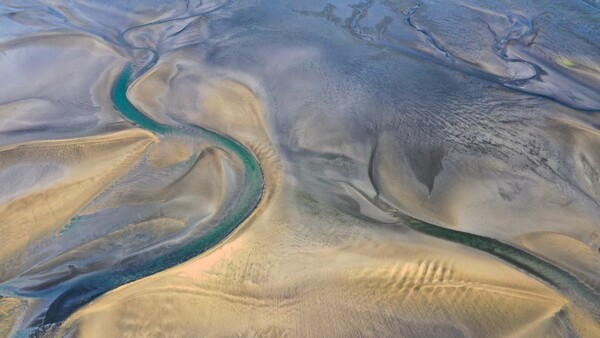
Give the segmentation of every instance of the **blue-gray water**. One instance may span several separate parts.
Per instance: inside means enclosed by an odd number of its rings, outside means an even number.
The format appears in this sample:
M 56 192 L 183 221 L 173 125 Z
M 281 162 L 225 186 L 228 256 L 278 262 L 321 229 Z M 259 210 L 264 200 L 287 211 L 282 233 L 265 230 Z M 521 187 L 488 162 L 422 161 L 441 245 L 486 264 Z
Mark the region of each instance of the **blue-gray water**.
M 60 235 L 48 236 L 28 246 L 20 257 L 2 262 L 0 294 L 41 300 L 41 306 L 27 313 L 20 327 L 22 333 L 60 322 L 94 298 L 117 287 L 188 260 L 218 243 L 248 216 L 260 200 L 263 184 L 260 167 L 254 156 L 231 135 L 222 135 L 202 128 L 201 94 L 194 86 L 208 77 L 233 78 L 257 90 L 270 136 L 284 162 L 289 181 L 316 200 L 355 217 L 387 227 L 413 230 L 481 250 L 540 280 L 600 319 L 600 273 L 594 269 L 574 268 L 566 260 L 524 245 L 526 235 L 554 232 L 574 239 L 594 252 L 597 263 L 600 244 L 600 118 L 600 5 L 594 1 L 386 1 L 287 1 L 65 2 L 6 1 L 0 5 L 0 60 L 2 66 L 0 88 L 0 146 L 30 141 L 80 137 L 136 126 L 156 134 L 163 141 L 175 140 L 191 145 L 191 158 L 166 169 L 151 168 L 145 162 L 112 186 L 67 223 Z M 209 218 L 193 207 L 194 196 L 179 199 L 169 189 L 193 168 L 206 144 L 222 153 L 234 166 L 233 194 Z M 157 239 L 150 250 L 132 240 L 115 252 L 84 246 L 128 225 L 160 218 L 173 218 L 185 224 L 186 230 Z M 163 64 L 177 72 L 163 80 L 168 95 L 146 98 L 154 111 L 139 111 L 125 95 L 129 86 Z M 1 167 L 7 202 L 19 194 L 27 183 L 15 183 L 15 169 Z M 49 180 L 50 174 L 30 175 L 35 182 Z M 101 204 L 114 199 L 124 204 L 105 207 Z M 364 212 L 363 203 L 371 204 L 376 212 Z

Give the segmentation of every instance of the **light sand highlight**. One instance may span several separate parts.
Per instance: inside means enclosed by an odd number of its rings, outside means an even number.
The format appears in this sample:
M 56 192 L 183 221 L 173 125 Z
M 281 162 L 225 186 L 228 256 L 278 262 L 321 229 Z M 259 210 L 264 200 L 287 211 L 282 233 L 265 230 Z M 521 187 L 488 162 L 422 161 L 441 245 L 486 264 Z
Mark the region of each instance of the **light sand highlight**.
M 0 216 L 3 220 L 1 228 L 4 238 L 0 259 L 3 263 L 1 277 L 3 281 L 15 275 L 20 269 L 18 258 L 28 246 L 45 236 L 51 236 L 61 229 L 77 212 L 108 185 L 123 175 L 136 164 L 147 147 L 153 142 L 157 141 L 152 134 L 141 130 L 130 130 L 121 132 L 78 139 L 35 142 L 0 148 L 1 167 L 5 168 L 31 161 L 52 163 L 65 168 L 64 177 L 41 190 L 26 193 L 0 206 Z

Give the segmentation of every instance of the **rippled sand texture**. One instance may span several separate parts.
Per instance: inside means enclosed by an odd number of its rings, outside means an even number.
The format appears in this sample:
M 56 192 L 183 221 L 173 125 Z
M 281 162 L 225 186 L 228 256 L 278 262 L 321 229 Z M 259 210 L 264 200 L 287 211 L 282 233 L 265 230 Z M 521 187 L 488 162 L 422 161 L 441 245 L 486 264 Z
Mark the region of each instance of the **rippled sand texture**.
M 0 336 L 80 337 L 307 336 L 494 337 L 599 337 L 600 333 L 600 37 L 600 5 L 593 1 L 366 1 L 156 1 L 122 2 L 90 1 L 7 1 L 0 6 Z

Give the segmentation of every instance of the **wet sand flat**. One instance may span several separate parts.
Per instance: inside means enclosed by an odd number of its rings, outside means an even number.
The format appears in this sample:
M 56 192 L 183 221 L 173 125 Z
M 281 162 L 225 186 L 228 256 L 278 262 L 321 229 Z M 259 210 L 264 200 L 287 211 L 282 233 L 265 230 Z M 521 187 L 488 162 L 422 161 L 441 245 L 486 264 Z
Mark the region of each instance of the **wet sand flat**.
M 357 336 L 440 337 L 600 337 L 600 69 L 598 5 L 590 1 L 521 3 L 516 1 L 368 1 L 363 3 L 303 1 L 48 2 L 8 1 L 0 6 L 0 337 L 134 337 L 247 336 L 338 337 Z

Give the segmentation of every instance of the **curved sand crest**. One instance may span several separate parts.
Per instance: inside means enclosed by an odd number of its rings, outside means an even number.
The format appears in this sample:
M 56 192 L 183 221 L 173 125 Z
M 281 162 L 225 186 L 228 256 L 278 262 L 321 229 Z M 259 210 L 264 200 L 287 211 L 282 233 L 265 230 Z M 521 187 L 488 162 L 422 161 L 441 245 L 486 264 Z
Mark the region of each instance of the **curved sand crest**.
M 480 252 L 411 233 L 383 230 L 319 205 L 302 194 L 295 195 L 293 187 L 276 179 L 283 173 L 273 158 L 274 151 L 265 133 L 254 133 L 254 138 L 242 142 L 251 149 L 268 149 L 256 152 L 265 172 L 266 194 L 257 211 L 224 242 L 194 260 L 114 290 L 73 314 L 56 333 L 59 337 L 67 332 L 85 336 L 105 336 L 150 335 L 168 332 L 176 337 L 194 332 L 210 332 L 214 335 L 349 335 L 367 332 L 380 335 L 396 332 L 406 337 L 448 333 L 480 335 L 556 335 L 569 329 L 564 327 L 565 317 L 578 331 L 587 324 L 591 336 L 599 329 L 583 317 L 572 317 L 569 301 L 537 281 Z M 197 114 L 195 122 L 201 125 L 226 126 L 223 120 L 236 120 L 235 114 L 217 114 L 223 110 L 215 109 L 214 119 L 204 119 L 202 114 Z M 239 129 L 214 129 L 234 136 Z M 224 97 L 215 97 L 214 102 L 223 102 Z
M 232 204 L 241 184 L 241 166 L 231 159 L 229 154 L 222 150 L 202 143 L 196 145 L 185 143 L 181 140 L 165 137 L 147 149 L 147 162 L 140 165 L 139 169 L 140 175 L 121 182 L 117 188 L 106 191 L 82 211 L 82 215 L 93 215 L 108 210 L 123 207 L 139 207 L 141 213 L 145 207 L 160 208 L 162 212 L 145 216 L 150 218 L 166 216 L 177 219 L 186 223 L 189 231 L 204 229 L 198 225 L 211 222 Z M 131 212 L 125 211 L 124 216 Z
M 458 246 L 416 235 L 370 228 L 367 235 L 364 230 L 368 225 L 310 204 L 302 206 L 320 213 L 312 217 L 281 211 L 292 203 L 306 204 L 306 201 L 281 196 L 272 201 L 258 219 L 243 231 L 206 255 L 177 267 L 120 288 L 104 296 L 71 316 L 56 335 L 60 336 L 69 332 L 88 337 L 104 336 L 152 335 L 167 331 L 174 336 L 181 336 L 195 332 L 208 332 L 216 336 L 243 334 L 253 335 L 332 336 L 366 333 L 381 335 L 397 332 L 401 336 L 419 336 L 449 333 L 479 336 L 485 335 L 552 336 L 565 331 L 564 322 L 569 302 L 544 285 L 488 256 Z M 306 226 L 311 222 L 320 224 L 335 223 L 335 228 L 321 229 L 328 234 L 327 242 L 317 242 L 313 236 L 319 237 L 317 226 Z M 576 329 L 587 324 L 590 331 L 595 329 L 593 322 L 585 322 Z
M 146 259 L 158 255 L 162 249 L 167 249 L 209 230 L 211 225 L 218 223 L 218 218 L 232 202 L 238 183 L 226 152 L 208 146 L 183 163 L 176 163 L 168 167 L 153 168 L 152 160 L 138 165 L 134 173 L 120 180 L 117 185 L 112 186 L 78 212 L 79 219 L 73 222 L 53 245 L 54 252 L 48 249 L 42 257 L 39 253 L 29 255 L 28 260 L 37 262 L 35 266 L 19 276 L 19 286 L 23 289 L 41 291 L 61 288 L 62 279 L 69 280 L 79 276 L 104 272 L 111 276 L 110 270 L 128 261 Z M 165 161 L 173 160 L 163 151 L 171 149 L 168 138 L 147 148 L 148 160 L 155 153 L 166 155 Z
M 110 184 L 126 173 L 137 164 L 141 156 L 149 145 L 158 140 L 150 133 L 137 129 L 133 129 L 114 133 L 75 139 L 33 142 L 0 148 L 0 172 L 13 171 L 20 166 L 29 166 L 33 163 L 37 164 L 46 163 L 63 168 L 63 172 L 60 178 L 46 183 L 43 189 L 31 189 L 31 182 L 21 182 L 26 187 L 22 194 L 0 206 L 0 217 L 3 221 L 0 227 L 3 234 L 0 255 L 2 263 L 1 279 L 5 280 L 15 275 L 24 268 L 19 262 L 19 257 L 38 240 L 57 232 L 83 207 Z M 18 179 L 18 171 L 6 178 Z
M 265 184 L 265 195 L 260 202 L 261 206 L 268 203 L 269 196 L 278 185 L 281 178 L 281 164 L 271 140 L 269 129 L 264 117 L 268 113 L 265 106 L 260 102 L 264 95 L 259 85 L 249 86 L 252 80 L 243 74 L 222 70 L 206 69 L 202 63 L 186 54 L 177 52 L 164 55 L 157 65 L 132 84 L 128 91 L 128 96 L 133 104 L 154 120 L 164 123 L 186 124 L 201 126 L 232 137 L 249 149 L 259 159 L 265 180 L 270 180 L 271 184 Z M 260 206 L 254 212 L 260 212 Z

